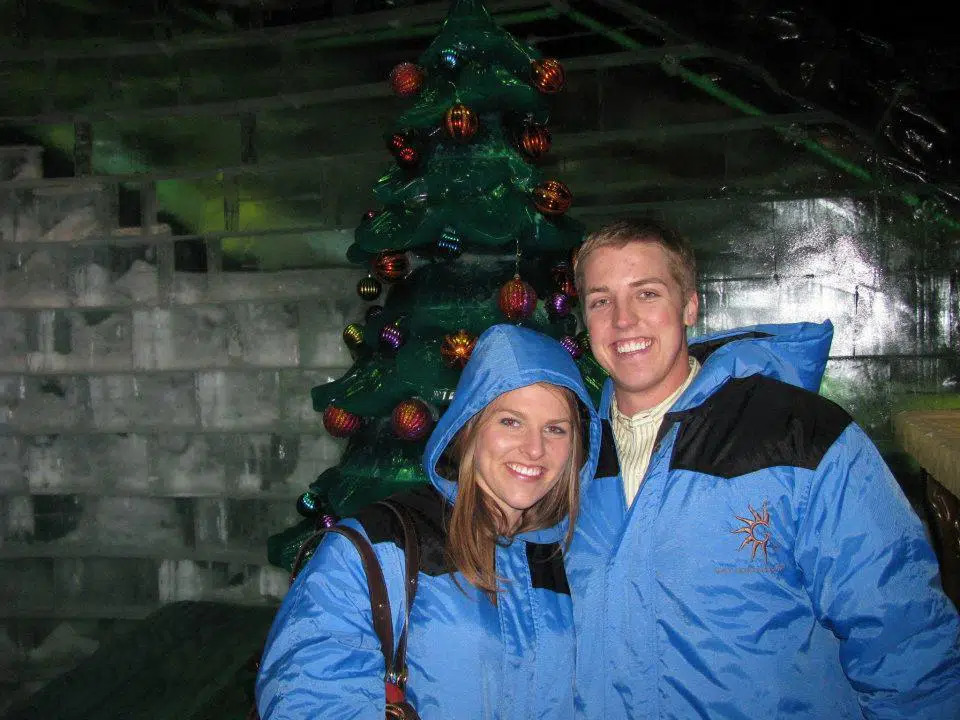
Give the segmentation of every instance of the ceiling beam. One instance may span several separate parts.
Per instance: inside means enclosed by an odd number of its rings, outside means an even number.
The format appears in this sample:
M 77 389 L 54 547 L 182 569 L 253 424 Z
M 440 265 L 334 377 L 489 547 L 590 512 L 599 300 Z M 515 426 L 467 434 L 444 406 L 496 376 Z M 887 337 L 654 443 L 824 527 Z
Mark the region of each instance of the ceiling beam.
M 115 38 L 92 38 L 80 43 L 60 46 L 46 39 L 41 49 L 32 50 L 3 48 L 0 52 L 0 63 L 41 62 L 50 63 L 58 61 L 97 58 L 117 58 L 154 55 L 171 56 L 182 53 L 276 45 L 282 43 L 341 37 L 345 35 L 364 34 L 379 29 L 390 29 L 439 24 L 449 12 L 449 2 L 431 2 L 393 9 L 332 18 L 327 20 L 270 28 L 231 32 L 220 35 L 188 35 L 168 41 L 117 42 Z M 552 9 L 548 0 L 489 0 L 486 6 L 492 15 L 535 9 Z
M 308 107 L 394 96 L 388 82 L 370 83 L 292 93 L 279 93 L 275 95 L 205 103 L 166 105 L 142 108 L 128 107 L 62 111 L 54 109 L 38 114 L 0 116 L 0 126 L 30 127 L 46 124 L 71 124 L 78 121 L 119 120 L 139 120 L 155 118 L 210 116 L 221 117 L 253 112 Z M 713 56 L 715 51 L 698 45 L 679 45 L 631 50 L 605 54 L 567 58 L 562 61 L 568 72 L 586 72 L 609 68 L 661 63 L 666 59 L 677 60 Z
M 553 137 L 555 148 L 563 151 L 563 160 L 576 160 L 575 156 L 566 155 L 570 151 L 594 150 L 605 145 L 643 140 L 662 140 L 671 138 L 712 135 L 751 131 L 765 128 L 823 124 L 831 122 L 832 116 L 827 113 L 802 112 L 699 122 L 644 125 L 621 130 L 593 131 L 578 133 L 555 133 Z M 330 155 L 321 155 L 264 163 L 245 163 L 201 169 L 194 168 L 137 173 L 84 176 L 84 182 L 111 184 L 132 184 L 175 180 L 188 181 L 270 174 L 290 171 L 315 169 L 323 165 L 343 164 L 352 166 L 381 159 L 388 165 L 389 158 L 386 152 L 380 150 Z M 73 178 L 29 178 L 0 182 L 0 191 L 24 190 L 48 187 L 59 187 Z

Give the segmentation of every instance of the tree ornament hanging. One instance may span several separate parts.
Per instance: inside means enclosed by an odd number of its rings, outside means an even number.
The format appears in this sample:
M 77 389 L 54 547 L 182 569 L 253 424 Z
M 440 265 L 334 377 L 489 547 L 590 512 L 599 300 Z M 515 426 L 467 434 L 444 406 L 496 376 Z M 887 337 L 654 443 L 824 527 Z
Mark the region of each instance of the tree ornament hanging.
M 549 296 L 546 305 L 549 314 L 554 318 L 561 318 L 566 316 L 571 312 L 572 306 L 571 298 L 563 293 L 559 292 L 555 292 Z
M 372 301 L 377 299 L 380 295 L 382 291 L 382 285 L 379 280 L 371 276 L 367 276 L 358 281 L 356 290 L 360 298 L 366 301 Z
M 548 180 L 534 187 L 533 194 L 533 201 L 536 208 L 545 215 L 557 216 L 566 212 L 572 204 L 572 193 L 564 183 L 556 180 Z
M 441 68 L 448 72 L 454 72 L 459 68 L 462 62 L 462 57 L 454 48 L 447 48 L 440 51 L 438 55 L 438 61 Z
M 551 269 L 551 276 L 555 290 L 568 296 L 572 301 L 576 301 L 577 297 L 577 293 L 574 278 L 572 271 L 567 263 L 559 263 Z
M 440 237 L 437 242 L 437 249 L 442 256 L 448 259 L 455 259 L 460 256 L 462 249 L 462 238 L 459 232 L 453 228 L 448 226 L 443 229 Z
M 364 329 L 362 325 L 358 323 L 349 323 L 344 329 L 342 335 L 343 340 L 348 349 L 352 352 L 363 346 L 364 340 Z
M 393 410 L 391 418 L 391 424 L 396 435 L 403 440 L 417 441 L 422 439 L 428 435 L 434 423 L 433 414 L 429 406 L 419 398 L 412 398 L 400 402 Z
M 536 308 L 537 296 L 533 287 L 521 279 L 519 275 L 515 275 L 513 279 L 506 282 L 499 291 L 499 306 L 504 315 L 513 322 L 517 322 L 531 316 Z
M 380 347 L 383 352 L 390 355 L 395 354 L 403 345 L 406 342 L 407 336 L 406 332 L 396 323 L 389 323 L 382 326 L 379 336 Z
M 363 213 L 361 220 L 361 224 L 368 223 L 372 221 L 379 215 L 381 211 L 376 209 L 370 209 Z
M 387 142 L 387 146 L 399 166 L 408 169 L 416 166 L 420 163 L 421 155 L 417 145 L 419 144 L 411 133 L 393 133 Z
M 373 305 L 368 307 L 365 314 L 365 320 L 368 324 L 380 317 L 383 313 L 383 307 L 379 305 Z
M 301 516 L 311 520 L 319 515 L 322 511 L 320 497 L 309 491 L 300 495 L 296 504 L 296 510 Z
M 538 159 L 551 149 L 552 141 L 552 137 L 550 132 L 546 126 L 534 123 L 526 123 L 520 131 L 517 143 L 518 147 L 525 156 L 531 159 Z
M 393 90 L 399 97 L 407 97 L 415 94 L 419 92 L 423 84 L 424 72 L 422 68 L 415 64 L 408 62 L 404 62 L 395 66 L 390 72 L 389 79 Z
M 462 369 L 468 361 L 478 338 L 464 329 L 460 329 L 455 332 L 445 336 L 441 345 L 440 352 L 444 361 L 449 367 Z
M 532 81 L 534 86 L 543 93 L 550 94 L 556 93 L 563 89 L 565 82 L 565 73 L 562 64 L 557 60 L 553 58 L 545 58 L 532 61 L 531 65 Z
M 328 433 L 333 436 L 339 438 L 347 438 L 359 429 L 361 422 L 361 417 L 357 415 L 332 405 L 330 405 L 323 411 L 323 424 Z
M 399 150 L 394 156 L 397 163 L 401 168 L 410 169 L 416 167 L 420 161 L 420 154 L 413 146 L 408 146 Z
M 476 133 L 479 127 L 479 121 L 475 112 L 464 104 L 458 103 L 449 108 L 445 113 L 444 123 L 446 130 L 450 137 L 459 142 L 465 142 L 471 139 Z
M 409 255 L 405 252 L 399 251 L 387 250 L 379 253 L 375 256 L 372 262 L 372 271 L 376 278 L 385 282 L 395 282 L 403 279 L 410 273 L 410 262 Z
M 575 337 L 568 335 L 561 338 L 559 342 L 569 353 L 575 361 L 583 356 L 584 351 Z

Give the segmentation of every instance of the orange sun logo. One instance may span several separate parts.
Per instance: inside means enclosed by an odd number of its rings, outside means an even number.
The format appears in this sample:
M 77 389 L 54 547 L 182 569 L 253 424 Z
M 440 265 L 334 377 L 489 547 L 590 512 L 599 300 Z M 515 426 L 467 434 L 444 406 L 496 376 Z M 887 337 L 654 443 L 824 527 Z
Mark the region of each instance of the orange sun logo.
M 748 545 L 752 545 L 751 560 L 755 559 L 758 551 L 762 550 L 764 561 L 768 561 L 768 553 L 767 548 L 771 538 L 769 530 L 770 522 L 770 516 L 765 501 L 759 513 L 752 506 L 748 505 L 752 518 L 736 516 L 738 520 L 742 522 L 743 526 L 731 531 L 734 534 L 746 534 L 738 550 L 742 549 Z

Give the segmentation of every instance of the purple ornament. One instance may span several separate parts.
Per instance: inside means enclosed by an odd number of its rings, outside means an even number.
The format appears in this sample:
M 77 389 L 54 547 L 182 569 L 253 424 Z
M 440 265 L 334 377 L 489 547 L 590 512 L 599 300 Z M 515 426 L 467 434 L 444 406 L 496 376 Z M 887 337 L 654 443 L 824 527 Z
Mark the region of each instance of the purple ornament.
M 395 324 L 390 323 L 383 326 L 380 332 L 379 338 L 381 349 L 387 352 L 394 352 L 398 351 L 405 341 L 405 333 Z
M 553 316 L 558 317 L 563 317 L 569 314 L 572 308 L 572 302 L 570 297 L 563 293 L 559 292 L 554 292 L 548 299 L 546 304 L 548 312 Z
M 325 528 L 330 528 L 336 525 L 337 521 L 336 517 L 332 515 L 328 514 L 323 514 L 320 519 L 320 524 Z
M 560 343 L 570 354 L 575 360 L 579 359 L 583 354 L 583 349 L 576 339 L 571 336 L 565 336 L 560 339 Z

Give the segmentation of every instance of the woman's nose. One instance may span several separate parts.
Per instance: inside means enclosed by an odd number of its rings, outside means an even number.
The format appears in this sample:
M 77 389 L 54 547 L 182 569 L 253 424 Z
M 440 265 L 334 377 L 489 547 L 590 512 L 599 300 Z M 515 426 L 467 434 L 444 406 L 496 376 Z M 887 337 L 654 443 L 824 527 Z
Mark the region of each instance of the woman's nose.
M 540 432 L 530 429 L 525 435 L 523 445 L 523 450 L 528 457 L 535 459 L 541 457 L 544 453 L 544 440 Z

